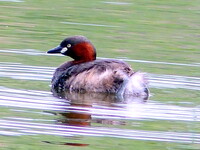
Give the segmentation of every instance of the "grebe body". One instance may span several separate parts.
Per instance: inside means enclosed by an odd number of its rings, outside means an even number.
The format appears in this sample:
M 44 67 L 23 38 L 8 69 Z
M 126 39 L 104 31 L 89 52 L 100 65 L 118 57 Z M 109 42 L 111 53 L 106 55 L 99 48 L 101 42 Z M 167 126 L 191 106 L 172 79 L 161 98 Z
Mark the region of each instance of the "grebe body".
M 65 91 L 74 92 L 82 92 L 80 93 L 89 92 L 109 93 L 122 96 L 124 95 L 141 96 L 148 97 L 149 95 L 148 85 L 148 81 L 144 73 L 140 72 L 134 72 L 130 66 L 126 62 L 118 60 L 110 59 L 96 60 L 96 50 L 92 43 L 84 36 L 74 36 L 65 39 L 61 42 L 59 46 L 48 51 L 47 53 L 60 53 L 67 56 L 72 57 L 73 61 L 66 62 L 58 67 L 55 71 L 52 80 L 52 90 L 57 93 Z

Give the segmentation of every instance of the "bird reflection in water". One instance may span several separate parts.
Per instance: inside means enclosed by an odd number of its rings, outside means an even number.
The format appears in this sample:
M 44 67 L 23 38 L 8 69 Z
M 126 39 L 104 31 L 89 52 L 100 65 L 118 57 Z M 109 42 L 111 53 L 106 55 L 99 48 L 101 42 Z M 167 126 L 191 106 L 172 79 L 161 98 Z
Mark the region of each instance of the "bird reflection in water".
M 102 117 L 94 117 L 97 116 L 99 112 L 94 112 L 100 109 L 108 109 L 112 110 L 117 108 L 119 107 L 123 107 L 123 105 L 117 105 L 120 104 L 125 104 L 125 105 L 133 102 L 140 103 L 144 103 L 147 101 L 148 97 L 134 97 L 132 96 L 118 97 L 114 94 L 100 93 L 79 93 L 71 92 L 73 93 L 68 92 L 58 93 L 54 92 L 53 94 L 54 96 L 62 99 L 66 99 L 66 102 L 70 105 L 67 107 L 65 112 L 60 112 L 59 115 L 61 115 L 60 119 L 58 120 L 58 124 L 61 124 L 66 126 L 77 126 L 86 127 L 91 126 L 95 124 L 114 125 L 126 125 L 126 122 L 121 120 L 111 119 L 106 118 Z M 90 144 L 80 143 L 73 143 L 69 142 L 71 143 L 62 143 L 62 145 L 75 146 L 87 146 Z M 109 114 L 107 115 L 111 115 L 113 114 Z
M 131 96 L 119 97 L 113 94 L 99 93 L 79 93 L 71 92 L 73 93 L 68 92 L 64 92 L 62 93 L 54 93 L 54 96 L 59 98 L 66 99 L 69 103 L 70 105 L 66 111 L 67 112 L 60 112 L 59 114 L 63 116 L 59 121 L 60 123 L 68 125 L 77 126 L 91 126 L 91 123 L 109 124 L 112 125 L 125 125 L 125 122 L 121 122 L 108 119 L 98 118 L 92 118 L 92 114 L 95 114 L 95 109 L 92 108 L 99 106 L 101 107 L 106 105 L 106 109 L 112 109 L 118 107 L 124 107 L 121 105 L 116 105 L 119 104 L 128 104 L 132 102 L 143 103 L 147 102 L 148 97 L 135 97 Z

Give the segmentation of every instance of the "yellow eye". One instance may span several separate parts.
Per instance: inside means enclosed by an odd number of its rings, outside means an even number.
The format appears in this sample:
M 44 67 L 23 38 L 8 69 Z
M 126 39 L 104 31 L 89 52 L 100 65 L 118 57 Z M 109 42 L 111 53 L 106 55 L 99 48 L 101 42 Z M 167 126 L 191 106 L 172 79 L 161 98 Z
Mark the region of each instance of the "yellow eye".
M 67 44 L 67 48 L 70 48 L 71 46 L 71 44 Z

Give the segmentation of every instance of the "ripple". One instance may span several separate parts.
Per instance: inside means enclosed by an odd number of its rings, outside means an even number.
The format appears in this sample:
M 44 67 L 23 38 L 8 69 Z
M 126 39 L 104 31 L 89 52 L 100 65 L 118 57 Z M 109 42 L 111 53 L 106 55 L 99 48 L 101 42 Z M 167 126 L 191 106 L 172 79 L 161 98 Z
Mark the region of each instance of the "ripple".
M 93 24 L 85 23 L 71 22 L 60 22 L 63 24 L 76 25 L 90 26 L 101 27 L 112 27 L 116 28 L 120 26 L 107 25 L 99 24 Z
M 200 134 L 187 132 L 150 131 L 146 130 L 111 128 L 94 126 L 93 123 L 112 120 L 113 121 L 108 124 L 123 125 L 123 121 L 135 121 L 162 120 L 175 121 L 200 122 L 200 110 L 196 107 L 183 107 L 149 100 L 147 102 L 137 98 L 119 100 L 110 95 L 98 94 L 68 94 L 66 98 L 64 99 L 53 97 L 51 93 L 46 91 L 26 90 L 13 89 L 4 87 L 0 87 L 0 107 L 7 108 L 11 111 L 12 116 L 1 116 L 0 121 L 0 135 L 20 136 L 25 135 L 40 135 L 73 136 L 86 136 L 105 137 L 122 138 L 140 140 L 174 142 L 185 143 L 200 143 Z M 12 115 L 18 113 L 24 113 L 28 116 L 32 114 L 44 116 L 41 118 L 23 117 L 14 116 Z M 54 116 L 59 114 L 64 118 L 64 122 L 44 117 L 49 115 Z
M 25 1 L 19 0 L 0 0 L 0 2 L 23 2 Z
M 125 57 L 115 58 L 98 57 L 96 58 L 101 59 L 114 59 L 121 60 L 129 62 L 144 63 L 152 64 L 156 64 L 171 65 L 176 66 L 193 67 L 200 67 L 200 63 L 194 63 L 188 64 L 182 63 L 166 62 L 157 61 L 145 60 L 140 60 L 130 59 Z M 64 55 L 56 54 L 47 54 L 46 52 L 42 52 L 38 50 L 30 49 L 14 49 L 4 50 L 0 49 L 0 52 L 5 53 L 12 53 L 28 55 L 45 55 L 54 56 L 58 56 L 62 57 Z M 104 26 L 103 24 L 102 26 Z
M 50 92 L 39 91 L 29 90 L 19 90 L 2 87 L 0 87 L 0 102 L 1 100 L 0 106 L 5 106 L 23 108 L 38 109 L 55 111 L 70 112 L 77 112 L 82 113 L 86 112 L 92 115 L 96 118 L 101 118 L 124 119 L 130 119 L 149 120 L 153 119 L 166 120 L 192 121 L 200 121 L 200 112 L 199 108 L 195 107 L 184 107 L 173 105 L 166 104 L 153 101 L 144 102 L 139 99 L 128 99 L 118 101 L 113 99 L 113 97 L 109 95 L 105 96 L 104 94 L 96 94 L 91 96 L 90 94 L 83 94 L 80 98 L 79 95 L 71 94 L 77 99 L 61 99 L 53 97 Z M 76 104 L 82 104 L 79 106 L 70 104 L 72 100 Z M 82 105 L 85 105 L 89 107 L 82 107 Z
M 6 129 L 7 128 L 13 127 L 14 128 L 18 128 L 18 132 L 9 132 L 10 135 L 14 135 L 35 134 L 55 135 L 62 136 L 75 136 L 79 135 L 83 136 L 101 136 L 108 137 L 125 138 L 139 140 L 161 141 L 169 142 L 194 143 L 200 143 L 200 134 L 179 132 L 171 132 L 151 131 L 137 130 L 117 129 L 107 128 L 87 127 L 66 126 L 58 125 L 53 125 L 38 123 L 31 123 L 20 121 L 16 121 L 4 120 L 0 119 L 0 126 Z
M 17 63 L 1 63 L 0 61 L 0 77 L 7 77 L 15 79 L 32 80 L 46 81 L 50 81 L 53 75 L 53 73 L 55 69 L 54 67 L 34 66 L 25 65 Z M 200 78 L 198 77 L 181 76 L 173 75 L 152 74 L 148 74 L 150 79 L 150 87 L 157 88 L 179 88 L 195 90 L 200 90 Z
M 107 1 L 103 2 L 103 3 L 107 4 L 120 5 L 131 5 L 133 3 L 123 2 L 105 2 Z

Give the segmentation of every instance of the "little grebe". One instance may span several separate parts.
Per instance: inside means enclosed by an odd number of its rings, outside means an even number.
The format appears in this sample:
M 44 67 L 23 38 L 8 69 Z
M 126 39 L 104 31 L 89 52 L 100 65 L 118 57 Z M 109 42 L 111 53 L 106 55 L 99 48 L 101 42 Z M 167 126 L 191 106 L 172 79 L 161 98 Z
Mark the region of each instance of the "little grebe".
M 58 67 L 55 71 L 52 80 L 52 90 L 57 93 L 65 91 L 72 92 L 93 92 L 110 93 L 115 94 L 121 96 L 127 95 L 147 97 L 149 96 L 149 91 L 147 87 L 148 81 L 145 76 L 143 72 L 134 72 L 128 64 L 122 61 L 112 59 L 96 60 L 96 50 L 94 46 L 86 37 L 82 36 L 73 36 L 65 39 L 61 42 L 59 46 L 48 51 L 47 53 L 60 53 L 67 56 L 72 57 L 73 61 L 66 62 Z

